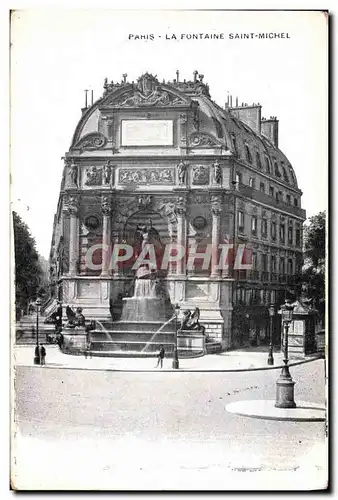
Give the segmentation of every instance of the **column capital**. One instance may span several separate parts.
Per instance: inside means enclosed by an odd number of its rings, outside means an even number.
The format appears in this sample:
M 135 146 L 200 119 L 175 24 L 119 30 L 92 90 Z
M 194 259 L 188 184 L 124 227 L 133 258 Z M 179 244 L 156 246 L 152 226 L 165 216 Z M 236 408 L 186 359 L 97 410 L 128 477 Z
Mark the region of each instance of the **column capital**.
M 112 212 L 112 200 L 110 196 L 102 196 L 101 201 L 101 209 L 104 216 L 110 216 Z
M 186 214 L 186 199 L 182 197 L 178 197 L 178 198 L 175 205 L 175 211 L 177 215 L 182 216 Z
M 76 216 L 78 213 L 79 205 L 79 201 L 78 197 L 74 196 L 69 196 L 64 199 L 63 212 L 70 215 L 71 216 Z
M 222 210 L 222 198 L 221 196 L 213 195 L 211 198 L 211 210 L 213 215 L 218 216 L 221 214 Z

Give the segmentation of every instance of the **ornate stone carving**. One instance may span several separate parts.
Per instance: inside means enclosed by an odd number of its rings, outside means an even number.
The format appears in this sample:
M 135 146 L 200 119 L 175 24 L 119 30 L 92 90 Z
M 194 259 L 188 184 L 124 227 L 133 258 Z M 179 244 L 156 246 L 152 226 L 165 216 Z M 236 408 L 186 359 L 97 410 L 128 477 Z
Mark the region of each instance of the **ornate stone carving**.
M 138 199 L 138 208 L 141 209 L 145 210 L 151 207 L 152 203 L 152 196 L 150 195 L 140 195 Z
M 109 160 L 103 167 L 103 184 L 108 185 L 110 185 L 112 180 L 112 172 L 113 166 L 111 160 Z
M 187 166 L 182 159 L 178 165 L 177 164 L 178 181 L 179 185 L 184 185 L 186 182 L 186 178 Z
M 176 214 L 182 216 L 186 214 L 186 202 L 185 198 L 179 196 L 176 202 L 175 209 Z
M 191 203 L 194 204 L 208 204 L 210 200 L 210 196 L 207 194 L 193 194 L 191 197 Z
M 100 167 L 92 166 L 91 166 L 86 169 L 86 177 L 85 184 L 88 186 L 97 186 L 102 184 L 102 171 Z
M 106 103 L 104 103 L 114 107 L 131 107 L 154 106 L 167 106 L 186 105 L 186 102 L 180 97 L 168 91 L 163 89 L 157 79 L 153 76 L 147 73 L 146 73 L 138 79 L 137 84 L 130 87 L 123 95 L 116 99 L 113 99 Z
M 78 198 L 75 196 L 69 196 L 64 199 L 64 204 L 63 209 L 65 213 L 70 215 L 72 216 L 76 216 L 78 212 L 79 202 Z
M 192 170 L 192 183 L 196 185 L 204 185 L 209 183 L 209 168 L 205 166 L 201 165 L 195 165 Z
M 67 183 L 67 187 L 78 187 L 78 167 L 74 161 L 73 159 L 68 158 L 63 162 L 65 163 L 66 173 Z
M 193 113 L 193 124 L 194 128 L 198 131 L 200 126 L 199 105 L 200 104 L 196 101 L 192 101 L 191 104 L 191 109 Z
M 103 148 L 106 144 L 107 140 L 105 136 L 102 134 L 98 132 L 93 132 L 88 134 L 87 134 L 83 137 L 75 144 L 74 149 L 80 149 L 81 153 L 86 150 L 94 150 Z
M 119 184 L 136 184 L 140 185 L 159 184 L 174 184 L 174 173 L 172 168 L 157 168 L 156 170 L 147 168 L 143 169 L 119 169 Z
M 195 132 L 190 135 L 189 141 L 189 145 L 190 147 L 199 148 L 215 148 L 215 147 L 219 148 L 223 146 L 222 143 L 212 136 L 206 133 L 196 132 Z
M 214 180 L 216 184 L 220 185 L 222 182 L 222 170 L 220 164 L 219 165 L 217 158 L 213 165 Z
M 170 223 L 175 223 L 177 219 L 176 220 L 175 207 L 175 200 L 170 198 L 170 199 L 161 198 L 161 199 L 158 204 L 158 207 L 159 211 L 165 215 Z
M 110 197 L 106 196 L 102 196 L 101 202 L 101 206 L 102 212 L 104 216 L 110 216 L 112 212 L 111 201 Z
M 181 114 L 180 117 L 180 138 L 182 143 L 186 143 L 186 138 L 187 120 L 187 115 L 185 114 Z
M 211 199 L 211 210 L 213 215 L 218 216 L 221 214 L 222 210 L 222 198 L 219 196 L 212 196 Z

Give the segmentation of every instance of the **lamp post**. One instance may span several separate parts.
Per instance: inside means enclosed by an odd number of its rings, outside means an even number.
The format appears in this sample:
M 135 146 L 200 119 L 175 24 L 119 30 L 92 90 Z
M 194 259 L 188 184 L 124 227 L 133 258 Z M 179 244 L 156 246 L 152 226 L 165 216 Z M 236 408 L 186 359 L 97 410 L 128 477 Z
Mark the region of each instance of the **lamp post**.
M 274 365 L 273 350 L 273 319 L 276 313 L 274 304 L 270 304 L 269 309 L 269 319 L 270 317 L 269 326 L 269 350 L 267 364 L 270 365 Z
M 290 324 L 292 320 L 294 306 L 290 302 L 288 299 L 281 308 L 283 330 L 283 361 L 284 365 L 280 374 L 280 376 L 276 383 L 276 400 L 275 407 L 280 408 L 293 408 L 297 406 L 294 400 L 294 388 L 295 382 L 293 381 L 289 371 L 288 346 L 288 333 Z
M 173 355 L 172 368 L 175 369 L 179 369 L 178 350 L 178 312 L 180 309 L 180 307 L 177 303 L 175 306 L 175 342 Z
M 34 364 L 40 364 L 39 347 L 39 315 L 40 307 L 42 302 L 40 298 L 38 297 L 35 302 L 36 308 L 36 343 L 34 359 Z

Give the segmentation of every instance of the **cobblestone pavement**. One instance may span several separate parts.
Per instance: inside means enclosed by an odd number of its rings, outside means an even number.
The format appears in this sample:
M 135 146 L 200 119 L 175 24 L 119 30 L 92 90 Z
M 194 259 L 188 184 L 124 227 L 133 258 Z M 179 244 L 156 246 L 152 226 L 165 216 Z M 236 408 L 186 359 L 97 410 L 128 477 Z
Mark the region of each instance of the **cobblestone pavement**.
M 15 464 L 11 475 L 17 488 L 118 489 L 193 490 L 262 489 L 303 489 L 324 488 L 326 481 L 324 422 L 282 422 L 250 419 L 225 412 L 226 403 L 246 399 L 273 399 L 275 395 L 275 383 L 278 373 L 274 370 L 226 373 L 153 372 L 137 373 L 55 369 L 17 366 L 15 380 L 17 433 L 13 448 Z M 294 397 L 321 404 L 325 403 L 324 377 L 324 360 L 316 361 L 292 367 L 292 375 L 296 383 Z

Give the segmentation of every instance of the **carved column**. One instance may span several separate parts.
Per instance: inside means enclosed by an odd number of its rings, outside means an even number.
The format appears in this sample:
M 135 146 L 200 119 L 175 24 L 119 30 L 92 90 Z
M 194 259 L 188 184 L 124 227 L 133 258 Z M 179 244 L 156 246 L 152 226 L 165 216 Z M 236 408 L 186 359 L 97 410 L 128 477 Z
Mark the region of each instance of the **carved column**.
M 111 215 L 112 211 L 111 204 L 111 198 L 107 196 L 103 196 L 101 202 L 101 206 L 103 217 L 102 242 L 103 246 L 102 251 L 102 265 L 101 276 L 109 276 L 111 273 L 109 268 L 111 256 Z
M 70 220 L 69 247 L 69 275 L 73 276 L 77 274 L 78 253 L 79 245 L 79 233 L 78 229 L 79 225 L 78 220 L 78 199 L 74 196 L 70 196 L 67 201 L 65 207 L 65 212 L 69 214 Z
M 217 196 L 212 196 L 211 201 L 212 223 L 212 243 L 211 266 L 211 277 L 218 277 L 220 274 L 220 270 L 217 268 L 219 260 L 219 255 L 220 233 L 220 217 L 222 210 L 221 197 Z
M 183 197 L 179 197 L 176 206 L 175 210 L 177 218 L 177 243 L 183 247 L 186 251 L 186 226 L 185 222 L 186 222 L 185 218 L 186 212 L 186 201 Z M 185 275 L 185 266 L 186 258 L 185 256 L 177 262 L 176 274 L 181 275 Z

